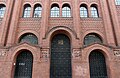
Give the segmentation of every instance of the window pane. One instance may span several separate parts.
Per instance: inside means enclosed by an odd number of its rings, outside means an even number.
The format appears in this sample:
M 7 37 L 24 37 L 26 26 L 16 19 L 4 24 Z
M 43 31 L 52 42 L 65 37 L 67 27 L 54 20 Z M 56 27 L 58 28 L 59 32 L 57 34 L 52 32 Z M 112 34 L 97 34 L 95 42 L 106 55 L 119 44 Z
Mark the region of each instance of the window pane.
M 29 6 L 25 6 L 23 17 L 30 17 L 31 9 L 31 7 Z
M 71 9 L 67 6 L 66 6 L 62 8 L 62 17 L 71 17 Z
M 41 17 L 42 9 L 43 8 L 39 5 L 35 7 L 34 12 L 34 17 Z
M 86 36 L 84 40 L 84 45 L 88 45 L 94 43 L 102 43 L 102 42 L 101 38 L 94 34 L 90 34 Z
M 4 5 L 0 5 L 0 18 L 3 18 L 4 16 L 6 7 Z
M 80 17 L 88 17 L 87 7 L 86 9 L 86 7 L 80 7 Z
M 51 10 L 51 17 L 59 17 L 59 12 L 60 14 L 59 9 L 56 5 L 55 7 L 52 7 Z
M 115 0 L 116 5 L 120 5 L 120 0 Z
M 20 40 L 20 44 L 21 42 L 25 42 L 33 44 L 38 44 L 38 40 L 36 36 L 32 34 L 26 34 L 22 36 Z
M 98 17 L 98 12 L 96 7 L 91 7 L 91 17 Z

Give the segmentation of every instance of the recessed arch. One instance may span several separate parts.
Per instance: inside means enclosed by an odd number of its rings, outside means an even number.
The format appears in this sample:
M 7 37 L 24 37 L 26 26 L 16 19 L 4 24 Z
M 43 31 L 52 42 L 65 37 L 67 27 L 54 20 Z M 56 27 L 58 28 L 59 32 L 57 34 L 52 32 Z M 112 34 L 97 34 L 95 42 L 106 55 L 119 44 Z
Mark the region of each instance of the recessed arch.
M 52 37 L 51 44 L 51 54 L 50 69 L 50 78 L 72 78 L 72 74 L 71 59 L 71 45 L 69 37 L 67 35 L 59 33 L 60 34 L 57 34 Z
M 4 4 L 0 4 L 0 18 L 4 18 L 5 13 L 6 9 L 6 5 Z
M 80 17 L 88 17 L 89 13 L 88 15 L 88 6 L 85 4 L 81 4 L 80 7 Z
M 14 78 L 20 78 L 23 77 L 21 78 L 25 77 L 32 78 L 32 73 L 33 61 L 33 57 L 32 53 L 28 50 L 24 49 L 25 50 L 20 50 L 18 55 L 17 53 L 16 60 L 15 69 Z
M 50 15 L 52 17 L 59 17 L 60 15 L 60 8 L 58 4 L 57 3 L 53 3 L 51 6 L 51 10 Z
M 95 43 L 103 43 L 103 41 L 101 37 L 99 37 L 101 36 L 95 33 L 90 33 L 88 34 L 84 37 L 84 45 L 87 45 Z
M 106 59 L 104 55 L 101 51 L 102 50 L 96 50 L 98 49 L 94 50 L 90 53 L 89 58 L 89 62 L 90 74 L 90 78 L 100 78 L 98 77 L 107 78 L 108 77 L 107 74 Z
M 34 10 L 33 17 L 41 17 L 42 15 L 42 8 L 41 4 L 37 3 L 34 5 Z
M 49 44 L 46 45 L 49 46 L 50 46 L 51 43 L 50 42 L 53 36 L 60 33 L 63 34 L 67 35 L 70 39 L 72 46 L 77 38 L 77 40 L 80 38 L 78 38 L 76 33 L 71 29 L 67 27 L 63 26 L 57 26 L 52 28 L 45 34 L 45 38 L 43 38 L 47 40 Z
M 66 3 L 62 5 L 62 17 L 71 17 L 71 6 L 67 3 Z
M 33 44 L 38 44 L 38 40 L 37 36 L 32 33 L 26 33 L 22 35 L 21 36 L 19 39 L 19 43 L 25 42 Z
M 31 5 L 29 4 L 24 4 L 23 13 L 22 17 L 26 17 L 24 18 L 29 17 L 30 17 L 31 11 Z
M 91 4 L 90 9 L 91 7 L 91 17 L 99 17 L 98 6 L 97 4 Z

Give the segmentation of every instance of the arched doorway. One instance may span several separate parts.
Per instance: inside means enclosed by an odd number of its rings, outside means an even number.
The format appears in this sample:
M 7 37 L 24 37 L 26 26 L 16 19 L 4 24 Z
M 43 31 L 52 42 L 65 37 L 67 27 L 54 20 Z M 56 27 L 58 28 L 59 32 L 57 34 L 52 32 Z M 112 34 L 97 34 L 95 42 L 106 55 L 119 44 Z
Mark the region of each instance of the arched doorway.
M 107 73 L 106 63 L 104 55 L 98 50 L 95 50 L 91 52 L 89 58 L 90 74 L 90 78 L 108 78 Z
M 32 78 L 32 70 L 33 60 L 33 56 L 31 52 L 27 50 L 23 50 L 20 54 L 19 53 L 16 60 L 16 64 L 15 71 L 14 78 Z
M 71 47 L 70 40 L 66 35 L 62 34 L 58 34 L 56 35 L 52 38 L 51 47 L 51 57 L 50 72 L 50 78 L 72 78 L 72 74 L 71 63 Z

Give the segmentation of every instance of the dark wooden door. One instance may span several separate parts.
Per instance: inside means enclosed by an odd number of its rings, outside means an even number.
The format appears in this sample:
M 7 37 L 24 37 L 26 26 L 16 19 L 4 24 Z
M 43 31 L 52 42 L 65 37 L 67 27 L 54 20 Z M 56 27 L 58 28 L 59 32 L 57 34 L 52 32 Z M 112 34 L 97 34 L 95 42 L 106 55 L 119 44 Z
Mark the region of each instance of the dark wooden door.
M 62 34 L 57 34 L 59 35 L 55 35 L 52 40 L 51 45 L 51 58 L 50 73 L 50 78 L 72 78 L 72 74 L 71 63 L 71 47 L 70 40 L 67 36 Z
M 106 65 L 105 59 L 104 55 L 100 52 L 96 50 L 92 52 L 91 53 L 89 57 L 90 69 L 90 78 L 108 78 L 107 74 Z
M 22 52 L 17 56 L 16 65 L 15 71 L 14 78 L 32 78 L 32 71 L 33 59 L 33 55 L 28 51 L 26 50 Z

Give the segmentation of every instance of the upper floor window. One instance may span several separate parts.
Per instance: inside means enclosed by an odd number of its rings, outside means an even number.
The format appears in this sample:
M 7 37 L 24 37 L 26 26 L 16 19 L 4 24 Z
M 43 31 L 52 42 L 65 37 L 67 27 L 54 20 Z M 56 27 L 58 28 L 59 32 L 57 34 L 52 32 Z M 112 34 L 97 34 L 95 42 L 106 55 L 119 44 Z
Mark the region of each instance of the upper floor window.
M 80 17 L 88 17 L 88 12 L 87 8 L 85 4 L 82 4 L 80 7 Z
M 36 4 L 34 8 L 34 17 L 41 17 L 42 12 L 42 8 L 40 4 Z
M 99 17 L 98 10 L 96 6 L 97 5 L 92 5 L 91 8 L 91 17 Z
M 116 5 L 120 5 L 120 0 L 115 0 Z
M 19 42 L 22 43 L 20 42 L 25 42 L 33 44 L 38 44 L 38 39 L 34 34 L 30 33 L 25 33 L 27 34 L 23 34 L 20 38 Z
M 5 13 L 6 6 L 4 4 L 0 4 L 0 18 L 3 18 Z
M 60 16 L 60 12 L 59 5 L 57 4 L 53 4 L 51 7 L 51 17 L 59 17 Z
M 23 17 L 30 17 L 31 11 L 31 6 L 29 4 L 25 4 L 24 6 Z
M 102 39 L 99 37 L 100 36 L 94 33 L 89 33 L 91 34 L 86 35 L 84 39 L 84 45 L 88 45 L 94 43 L 102 43 Z
M 70 4 L 64 4 L 62 7 L 62 17 L 71 17 L 71 9 L 69 5 Z

